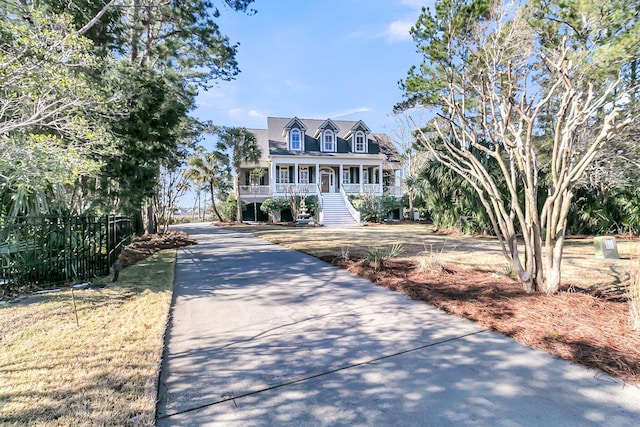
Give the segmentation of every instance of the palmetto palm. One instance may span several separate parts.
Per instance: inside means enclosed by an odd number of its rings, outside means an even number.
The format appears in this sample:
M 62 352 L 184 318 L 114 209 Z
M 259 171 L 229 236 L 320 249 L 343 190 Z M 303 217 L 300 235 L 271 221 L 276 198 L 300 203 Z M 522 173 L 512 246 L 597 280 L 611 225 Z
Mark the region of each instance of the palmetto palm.
M 225 198 L 231 187 L 231 173 L 228 156 L 224 153 L 219 151 L 205 152 L 201 148 L 188 161 L 190 167 L 187 170 L 187 177 L 198 186 L 205 186 L 210 193 L 213 210 L 219 221 L 223 219 L 218 211 L 215 202 L 216 197 L 220 200 Z
M 216 131 L 219 137 L 218 150 L 230 150 L 231 154 L 231 163 L 233 167 L 234 175 L 234 185 L 237 204 L 237 220 L 242 222 L 242 206 L 240 200 L 240 167 L 242 163 L 257 163 L 262 154 L 257 142 L 255 135 L 244 128 L 221 128 Z

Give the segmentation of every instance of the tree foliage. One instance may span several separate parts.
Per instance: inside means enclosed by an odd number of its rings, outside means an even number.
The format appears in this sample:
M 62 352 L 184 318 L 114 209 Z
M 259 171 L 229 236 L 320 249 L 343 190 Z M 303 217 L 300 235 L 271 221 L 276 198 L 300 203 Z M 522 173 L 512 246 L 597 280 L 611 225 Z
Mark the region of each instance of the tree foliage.
M 234 175 L 233 179 L 235 192 L 235 200 L 240 201 L 240 167 L 242 163 L 257 164 L 262 154 L 261 150 L 258 145 L 255 135 L 244 128 L 236 127 L 221 127 L 215 130 L 219 140 L 217 146 L 219 151 L 229 151 Z M 237 206 L 237 217 L 238 222 L 242 220 L 242 207 L 240 202 Z
M 106 117 L 113 117 L 109 110 L 116 110 L 118 97 L 100 88 L 90 76 L 91 71 L 107 66 L 92 54 L 92 42 L 76 34 L 70 17 L 65 15 L 48 16 L 35 8 L 23 15 L 6 14 L 0 17 L 0 153 L 0 170 L 2 174 L 0 185 L 0 197 L 3 213 L 13 215 L 32 213 L 43 214 L 51 210 L 68 209 L 65 188 L 82 176 L 95 174 L 100 166 L 100 158 L 116 155 L 108 128 L 104 125 Z
M 588 168 L 601 150 L 610 144 L 623 128 L 633 121 L 633 110 L 627 105 L 634 88 L 625 83 L 622 73 L 629 61 L 638 58 L 638 42 L 639 21 L 630 14 L 623 13 L 605 17 L 609 10 L 596 1 L 532 1 L 523 6 L 478 0 L 460 1 L 444 0 L 437 3 L 434 14 L 425 9 L 411 32 L 424 59 L 420 67 L 413 67 L 402 85 L 406 98 L 397 109 L 420 106 L 432 109 L 436 118 L 419 126 L 421 144 L 434 158 L 463 178 L 476 192 L 489 217 L 493 230 L 500 240 L 504 252 L 527 291 L 555 292 L 560 284 L 560 267 L 568 214 L 573 196 Z M 495 177 L 486 166 L 489 158 L 500 173 Z M 539 195 L 543 187 L 547 194 Z
M 0 3 L 0 150 L 5 154 L 0 159 L 0 209 L 5 213 L 44 213 L 55 205 L 68 210 L 139 213 L 144 205 L 153 206 L 158 197 L 161 167 L 173 170 L 197 140 L 205 125 L 191 118 L 198 89 L 211 87 L 215 81 L 232 79 L 239 71 L 235 56 L 237 47 L 220 30 L 217 23 L 221 10 L 210 0 L 189 0 L 168 3 L 156 0 L 112 0 L 107 2 L 44 0 Z M 253 13 L 248 7 L 254 0 L 224 0 L 220 4 L 228 10 Z M 34 169 L 41 170 L 41 177 L 34 176 Z
M 204 186 L 209 192 L 212 204 L 212 208 L 219 221 L 223 220 L 222 216 L 218 211 L 216 205 L 216 200 L 221 201 L 226 201 L 232 186 L 231 168 L 227 154 L 223 152 L 216 150 L 209 152 L 205 152 L 203 148 L 199 148 L 194 155 L 191 156 L 188 161 L 189 166 L 186 173 L 189 179 L 198 186 Z

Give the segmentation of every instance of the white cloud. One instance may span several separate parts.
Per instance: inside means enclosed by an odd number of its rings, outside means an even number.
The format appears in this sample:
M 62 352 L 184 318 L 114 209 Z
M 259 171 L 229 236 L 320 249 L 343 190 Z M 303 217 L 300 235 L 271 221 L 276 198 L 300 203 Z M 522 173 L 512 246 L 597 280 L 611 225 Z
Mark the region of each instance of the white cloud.
M 248 112 L 248 116 L 253 118 L 266 119 L 266 114 L 265 114 L 254 109 L 255 110 L 251 110 Z
M 228 108 L 223 110 L 226 115 L 226 119 L 220 120 L 219 118 L 219 124 L 223 124 L 227 126 L 240 126 L 250 128 L 264 128 L 266 124 L 266 119 L 267 115 L 260 111 L 255 109 L 249 109 L 241 107 L 236 107 L 232 108 Z
M 335 118 L 339 118 L 348 116 L 354 114 L 368 112 L 372 110 L 368 107 L 359 107 L 355 108 L 342 111 L 327 115 L 327 117 Z M 325 117 L 324 115 L 320 115 L 319 117 Z
M 392 41 L 400 41 L 411 40 L 411 36 L 409 32 L 411 27 L 414 25 L 415 21 L 409 21 L 397 20 L 389 24 L 385 32 L 385 36 L 387 40 Z

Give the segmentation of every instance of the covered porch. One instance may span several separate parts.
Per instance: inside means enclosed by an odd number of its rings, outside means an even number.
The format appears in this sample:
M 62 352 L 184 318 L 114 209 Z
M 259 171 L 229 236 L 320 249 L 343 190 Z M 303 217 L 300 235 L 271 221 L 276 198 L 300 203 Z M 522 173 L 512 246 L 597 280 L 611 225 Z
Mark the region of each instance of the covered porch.
M 398 197 L 402 195 L 399 177 L 394 169 L 385 169 L 382 162 L 371 161 L 358 163 L 328 162 L 324 159 L 320 162 L 297 161 L 289 158 L 273 160 L 269 166 L 241 171 L 240 195 L 261 201 L 269 197 L 277 196 L 282 197 L 294 195 L 337 193 L 343 192 L 348 195 L 360 195 L 367 194 L 377 196 L 385 194 L 390 194 Z M 261 170 L 258 174 L 257 169 Z

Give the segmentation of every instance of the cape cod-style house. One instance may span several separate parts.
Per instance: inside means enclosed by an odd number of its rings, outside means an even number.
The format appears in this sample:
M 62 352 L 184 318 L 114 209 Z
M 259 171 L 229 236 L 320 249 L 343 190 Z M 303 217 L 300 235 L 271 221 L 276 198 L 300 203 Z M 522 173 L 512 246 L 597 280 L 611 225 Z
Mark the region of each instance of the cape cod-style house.
M 373 133 L 363 121 L 324 120 L 268 117 L 266 129 L 248 129 L 256 138 L 262 154 L 258 162 L 241 165 L 240 175 L 241 179 L 240 192 L 242 202 L 248 205 L 259 204 L 269 197 L 285 197 L 293 195 L 318 195 L 319 211 L 316 216 L 316 221 L 325 225 L 360 223 L 359 213 L 349 204 L 347 196 L 369 194 L 380 196 L 386 193 L 401 198 L 400 173 L 401 167 L 396 149 L 388 135 Z

